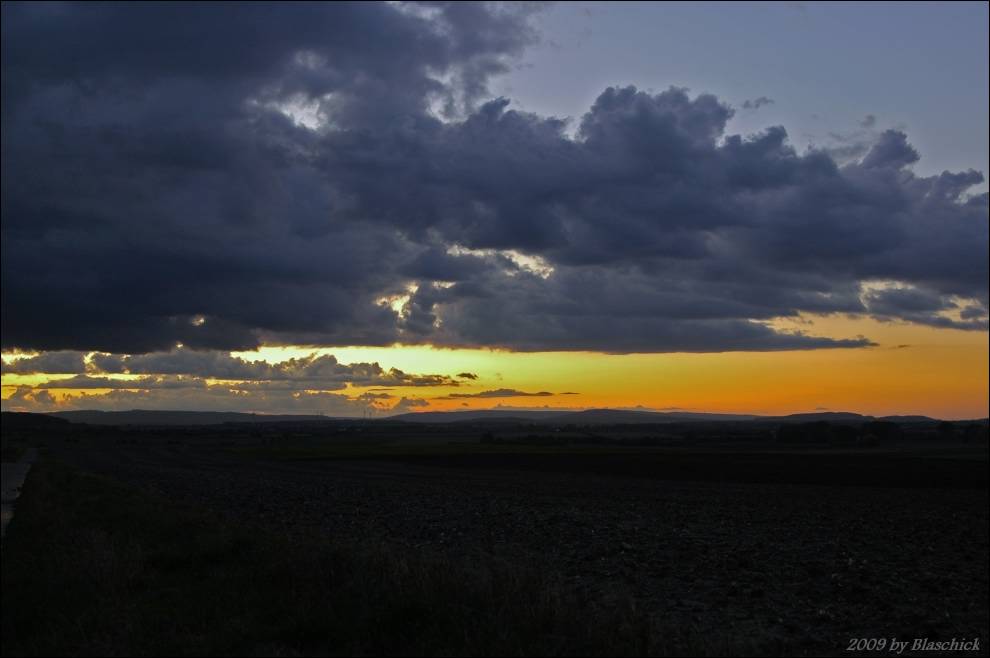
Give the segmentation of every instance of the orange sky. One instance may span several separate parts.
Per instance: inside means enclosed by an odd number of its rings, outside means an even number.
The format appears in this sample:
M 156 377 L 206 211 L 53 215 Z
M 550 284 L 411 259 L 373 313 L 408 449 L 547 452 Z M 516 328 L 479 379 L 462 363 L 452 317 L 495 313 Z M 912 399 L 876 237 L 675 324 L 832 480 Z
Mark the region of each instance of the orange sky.
M 430 405 L 421 410 L 483 408 L 501 405 L 527 407 L 630 407 L 639 405 L 657 409 L 677 408 L 698 411 L 778 414 L 830 409 L 877 415 L 917 413 L 952 419 L 988 416 L 988 333 L 930 328 L 922 326 L 830 317 L 778 323 L 782 328 L 799 328 L 815 334 L 843 337 L 865 334 L 879 345 L 869 348 L 779 352 L 686 353 L 612 355 L 586 352 L 520 353 L 490 350 L 440 349 L 422 346 L 313 348 L 309 347 L 268 347 L 256 352 L 237 353 L 244 358 L 276 361 L 317 352 L 333 354 L 343 363 L 372 361 L 414 373 L 456 374 L 467 370 L 480 377 L 459 387 L 424 387 L 395 389 L 393 395 L 430 400 Z M 453 393 L 466 394 L 501 388 L 552 392 L 554 396 L 457 399 L 436 399 Z M 37 384 L 49 377 L 3 375 L 3 398 L 9 398 L 18 384 Z M 369 389 L 351 388 L 341 392 L 354 396 Z M 79 391 L 59 390 L 56 395 L 76 395 Z

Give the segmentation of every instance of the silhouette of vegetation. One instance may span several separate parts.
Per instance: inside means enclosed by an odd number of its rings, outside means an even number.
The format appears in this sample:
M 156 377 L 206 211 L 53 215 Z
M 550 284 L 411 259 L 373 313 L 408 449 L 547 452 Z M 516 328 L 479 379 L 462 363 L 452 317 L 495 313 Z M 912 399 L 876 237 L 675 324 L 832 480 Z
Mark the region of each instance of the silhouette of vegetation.
M 872 421 L 862 424 L 862 434 L 866 437 L 872 436 L 878 441 L 887 442 L 896 441 L 903 438 L 903 432 L 900 426 L 896 423 L 888 421 Z

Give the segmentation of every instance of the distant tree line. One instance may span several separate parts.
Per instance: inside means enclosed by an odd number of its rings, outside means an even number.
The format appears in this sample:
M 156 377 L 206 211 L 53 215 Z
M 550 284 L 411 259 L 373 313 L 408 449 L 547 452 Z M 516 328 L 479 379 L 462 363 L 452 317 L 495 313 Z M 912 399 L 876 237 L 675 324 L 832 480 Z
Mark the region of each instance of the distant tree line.
M 786 443 L 816 443 L 869 445 L 901 440 L 908 436 L 919 439 L 986 441 L 988 437 L 988 428 L 985 422 L 954 423 L 946 421 L 920 428 L 914 428 L 908 433 L 902 425 L 895 422 L 877 420 L 859 424 L 841 423 L 832 423 L 825 421 L 780 425 L 776 431 L 776 440 Z

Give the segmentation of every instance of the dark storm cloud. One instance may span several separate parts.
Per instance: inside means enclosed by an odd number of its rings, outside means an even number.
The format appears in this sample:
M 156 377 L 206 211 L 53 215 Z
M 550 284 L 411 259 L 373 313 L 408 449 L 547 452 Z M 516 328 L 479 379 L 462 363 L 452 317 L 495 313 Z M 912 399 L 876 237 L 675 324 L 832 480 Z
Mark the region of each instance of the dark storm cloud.
M 939 327 L 979 330 L 985 330 L 989 327 L 985 309 L 973 304 L 962 308 L 951 299 L 936 293 L 916 288 L 896 287 L 871 291 L 865 295 L 865 300 L 871 314 L 881 320 L 898 319 Z M 955 311 L 959 311 L 959 320 L 941 313 Z
M 886 130 L 881 135 L 879 139 L 866 155 L 862 162 L 863 168 L 875 168 L 884 167 L 896 169 L 900 169 L 919 160 L 919 153 L 908 143 L 906 134 L 893 130 Z
M 124 8 L 108 3 L 5 3 L 3 17 L 4 103 L 17 104 L 43 89 L 69 85 L 90 96 L 102 94 L 117 98 L 147 94 L 169 85 L 203 85 L 211 98 L 197 100 L 219 112 L 237 112 L 225 101 L 275 100 L 299 94 L 323 99 L 351 122 L 397 118 L 420 110 L 430 95 L 456 105 L 456 91 L 472 99 L 485 92 L 487 77 L 507 70 L 504 55 L 516 53 L 535 38 L 525 18 L 532 8 L 523 4 L 491 10 L 479 3 L 388 4 L 371 2 L 311 3 L 247 3 L 233 7 L 219 3 L 178 4 L 169 2 L 147 2 Z M 462 83 L 456 87 L 444 86 L 433 75 L 452 74 Z
M 74 351 L 55 351 L 44 353 L 34 356 L 2 361 L 2 374 L 24 374 L 47 373 L 69 374 L 82 373 L 86 372 L 85 354 Z
M 733 111 L 716 97 L 673 88 L 653 95 L 631 87 L 607 89 L 597 98 L 571 139 L 562 120 L 513 111 L 505 98 L 483 103 L 489 78 L 503 72 L 533 39 L 528 5 L 446 4 L 52 5 L 3 3 L 2 291 L 4 348 L 149 353 L 159 371 L 143 370 L 138 356 L 92 359 L 107 372 L 253 377 L 216 353 L 271 343 L 326 345 L 387 345 L 396 342 L 534 350 L 687 351 L 807 349 L 869 345 L 865 337 L 829 338 L 775 330 L 770 321 L 803 313 L 852 313 L 967 329 L 985 328 L 987 297 L 987 195 L 967 196 L 983 175 L 973 171 L 922 178 L 909 169 L 919 156 L 903 132 L 886 131 L 847 163 L 823 151 L 795 152 L 781 126 L 745 138 L 725 133 Z M 889 281 L 939 300 L 921 311 L 871 285 Z M 168 349 L 180 360 L 200 352 L 213 362 L 163 370 Z M 374 385 L 404 385 L 413 375 L 371 372 L 364 380 Z M 299 365 L 330 370 L 318 376 L 332 382 L 337 363 Z
M 428 9 L 429 18 L 390 5 L 370 3 L 250 5 L 246 6 L 143 4 L 128 9 L 111 5 L 3 5 L 4 190 L 3 209 L 3 263 L 5 283 L 3 345 L 72 346 L 130 352 L 167 348 L 178 341 L 193 347 L 251 348 L 268 333 L 299 337 L 316 332 L 321 341 L 385 345 L 398 339 L 393 315 L 375 301 L 397 284 L 399 260 L 420 250 L 402 240 L 393 228 L 332 221 L 348 194 L 337 195 L 311 161 L 318 155 L 316 139 L 268 105 L 304 99 L 322 105 L 334 121 L 353 127 L 419 120 L 431 102 L 453 103 L 455 92 L 470 99 L 482 89 L 486 75 L 504 70 L 505 58 L 532 38 L 521 10 L 440 5 Z M 438 75 L 451 75 L 462 83 L 457 88 L 437 82 Z M 46 268 L 36 269 L 43 252 Z

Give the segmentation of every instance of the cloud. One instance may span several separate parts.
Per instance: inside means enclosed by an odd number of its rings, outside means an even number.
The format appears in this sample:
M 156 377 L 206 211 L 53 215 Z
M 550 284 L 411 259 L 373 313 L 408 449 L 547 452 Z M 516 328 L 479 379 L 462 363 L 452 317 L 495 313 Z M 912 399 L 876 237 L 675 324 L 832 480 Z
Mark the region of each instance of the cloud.
M 424 344 L 530 350 L 645 352 L 855 348 L 872 344 L 868 337 L 816 335 L 775 330 L 773 320 L 809 314 L 853 314 L 973 330 L 985 328 L 988 270 L 987 195 L 969 193 L 984 177 L 975 170 L 920 177 L 910 169 L 920 156 L 904 132 L 887 130 L 845 157 L 818 148 L 798 154 L 779 125 L 746 137 L 726 132 L 733 110 L 716 96 L 673 88 L 651 94 L 630 86 L 603 90 L 570 134 L 563 120 L 514 110 L 509 99 L 486 100 L 489 80 L 507 70 L 536 38 L 529 6 L 464 3 L 425 5 L 358 3 L 245 6 L 234 12 L 203 4 L 189 12 L 166 5 L 120 6 L 3 4 L 2 341 L 5 350 L 104 352 L 132 357 L 92 357 L 97 369 L 260 381 L 365 382 L 369 385 L 452 385 L 456 380 L 372 368 L 351 371 L 320 357 L 270 370 L 222 355 L 267 344 L 336 345 Z M 880 280 L 942 299 L 940 310 L 921 312 L 872 292 Z M 168 369 L 167 360 L 209 361 Z
M 881 134 L 880 138 L 866 155 L 862 162 L 862 166 L 866 168 L 876 168 L 887 167 L 895 169 L 900 169 L 919 160 L 919 153 L 907 142 L 907 136 L 902 132 L 891 130 L 886 130 Z
M 85 372 L 86 366 L 83 353 L 72 351 L 52 351 L 28 357 L 16 358 L 9 361 L 2 359 L 2 374 L 24 374 L 47 373 L 69 374 Z
M 117 389 L 106 392 L 83 393 L 56 397 L 51 390 L 21 386 L 7 399 L 3 400 L 4 410 L 43 412 L 80 409 L 99 409 L 113 411 L 138 409 L 165 410 L 239 411 L 258 413 L 281 413 L 322 414 L 332 416 L 358 416 L 371 409 L 382 410 L 381 406 L 364 398 L 353 398 L 342 394 L 318 391 L 244 391 L 217 386 L 130 390 Z
M 17 388 L 3 404 L 5 409 L 35 411 L 83 408 L 128 409 L 137 406 L 156 409 L 217 409 L 268 412 L 281 410 L 348 416 L 402 409 L 427 403 L 416 398 L 390 403 L 397 398 L 389 391 L 409 387 L 455 387 L 461 385 L 457 378 L 445 375 L 407 373 L 396 368 L 385 369 L 377 363 L 340 364 L 333 355 L 312 355 L 271 363 L 261 360 L 251 361 L 223 352 L 180 349 L 171 352 L 131 355 L 73 352 L 63 352 L 16 358 L 4 363 L 4 373 L 61 375 L 71 372 L 69 365 L 79 373 L 68 377 L 52 376 L 32 387 Z M 357 393 L 354 388 L 376 387 Z
M 476 380 L 478 379 L 478 375 L 474 373 L 467 372 L 457 373 L 457 377 L 463 379 Z
M 514 389 L 501 388 L 474 393 L 453 393 L 435 399 L 463 399 L 478 398 L 482 399 L 493 398 L 524 397 L 545 397 L 552 396 L 555 394 L 547 391 L 531 392 L 527 392 Z
M 873 316 L 881 320 L 903 320 L 938 327 L 971 330 L 988 330 L 988 318 L 984 308 L 977 305 L 968 306 L 961 308 L 952 298 L 927 290 L 915 287 L 898 286 L 873 290 L 864 295 L 864 300 Z M 958 311 L 958 319 L 951 316 L 952 311 Z
M 78 375 L 67 380 L 54 380 L 35 386 L 19 385 L 3 403 L 4 410 L 42 412 L 82 409 L 120 410 L 141 409 L 164 410 L 220 410 L 259 413 L 292 413 L 350 417 L 363 416 L 369 413 L 400 412 L 429 405 L 428 401 L 420 398 L 402 398 L 391 404 L 396 397 L 388 393 L 366 391 L 356 395 L 338 392 L 297 388 L 285 382 L 242 382 L 230 384 L 211 383 L 205 379 L 173 376 L 150 376 L 128 381 L 118 379 Z
M 41 389 L 118 389 L 141 390 L 190 388 L 204 388 L 208 385 L 205 379 L 199 377 L 159 376 L 150 376 L 133 379 L 124 379 L 105 377 L 95 377 L 82 374 L 67 378 L 51 379 L 36 386 Z
M 397 404 L 392 407 L 389 411 L 393 413 L 406 413 L 411 411 L 429 406 L 428 401 L 420 398 L 409 398 L 403 397 Z
M 747 99 L 742 104 L 743 109 L 751 109 L 755 110 L 766 105 L 773 104 L 775 101 L 767 96 L 761 96 L 752 100 Z
M 457 386 L 461 383 L 454 377 L 436 374 L 410 374 L 396 368 L 386 369 L 377 363 L 342 364 L 332 355 L 310 355 L 273 363 L 262 360 L 251 361 L 223 352 L 179 348 L 172 351 L 133 355 L 93 354 L 90 360 L 90 371 L 111 374 L 139 374 L 182 375 L 241 381 L 255 380 L 284 381 L 299 385 L 308 384 L 327 389 L 342 388 L 346 385 L 361 386 Z
M 3 373 L 20 374 L 80 374 L 70 381 L 84 382 L 98 379 L 84 375 L 146 375 L 240 381 L 290 382 L 297 385 L 310 385 L 326 389 L 342 388 L 346 385 L 359 386 L 411 387 L 434 386 L 460 386 L 459 378 L 477 378 L 471 373 L 462 373 L 455 377 L 437 374 L 414 374 L 395 368 L 386 369 L 376 362 L 340 363 L 333 355 L 316 353 L 279 362 L 260 360 L 250 361 L 223 351 L 177 348 L 171 351 L 131 355 L 67 351 L 49 352 L 34 356 L 15 358 L 3 362 Z

